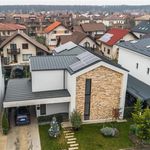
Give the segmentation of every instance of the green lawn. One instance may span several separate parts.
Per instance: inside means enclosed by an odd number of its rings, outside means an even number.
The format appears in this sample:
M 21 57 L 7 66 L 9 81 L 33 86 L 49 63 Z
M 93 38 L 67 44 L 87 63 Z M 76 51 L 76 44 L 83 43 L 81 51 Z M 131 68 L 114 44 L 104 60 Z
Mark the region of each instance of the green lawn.
M 133 145 L 129 139 L 128 136 L 130 124 L 131 123 L 128 122 L 124 123 L 116 123 L 98 124 L 82 125 L 82 127 L 79 131 L 75 132 L 75 137 L 77 138 L 77 142 L 78 142 L 80 146 L 79 150 L 118 150 L 122 148 L 134 147 L 133 146 Z M 49 137 L 48 133 L 49 125 L 42 125 L 38 127 L 40 132 L 41 144 L 42 150 L 61 150 L 67 148 L 66 140 L 65 139 L 62 133 L 61 136 L 56 139 L 52 138 Z M 103 125 L 117 128 L 119 131 L 119 135 L 116 137 L 105 137 L 101 135 L 100 130 L 103 126 Z
M 82 127 L 79 131 L 75 132 L 75 135 L 80 146 L 80 150 L 118 150 L 122 148 L 126 148 L 134 146 L 133 145 L 129 139 L 128 136 L 130 124 L 131 123 L 128 122 L 124 123 L 112 123 L 102 124 L 98 124 L 82 125 Z M 100 130 L 103 126 L 104 124 L 105 128 L 107 126 L 112 126 L 118 129 L 119 130 L 119 134 L 118 137 L 103 137 L 105 136 L 101 135 Z
M 49 130 L 50 125 L 40 125 L 39 128 L 41 143 L 42 150 L 59 150 L 67 148 L 67 145 L 64 137 L 62 133 L 59 137 L 55 138 L 57 139 L 49 137 L 48 132 L 48 128 Z

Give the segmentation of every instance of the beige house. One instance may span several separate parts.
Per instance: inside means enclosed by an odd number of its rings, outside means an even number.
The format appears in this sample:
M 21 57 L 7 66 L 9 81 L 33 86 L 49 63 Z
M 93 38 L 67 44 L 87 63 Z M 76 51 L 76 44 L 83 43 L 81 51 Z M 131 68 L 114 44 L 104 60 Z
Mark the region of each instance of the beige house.
M 54 50 L 54 48 L 56 48 L 58 41 L 59 36 L 66 35 L 71 35 L 72 33 L 71 31 L 66 28 L 66 27 L 61 24 L 62 23 L 57 21 L 55 22 L 46 28 L 45 28 L 44 32 L 45 32 L 46 41 L 46 45 L 48 46 L 50 50 Z
M 0 48 L 2 52 L 2 55 L 4 60 L 4 64 L 7 65 L 13 65 L 20 64 L 22 65 L 27 64 L 29 63 L 29 59 L 31 56 L 44 55 L 48 54 L 48 48 L 41 44 L 36 41 L 24 33 L 20 31 L 18 31 L 1 43 Z
M 127 29 L 113 28 L 109 30 L 99 39 L 97 41 L 100 45 L 100 50 L 103 54 L 105 56 L 109 58 L 115 60 L 113 59 L 118 59 L 118 56 L 119 50 L 118 46 L 114 45 L 120 42 L 127 41 L 135 40 L 138 38 L 128 30 Z

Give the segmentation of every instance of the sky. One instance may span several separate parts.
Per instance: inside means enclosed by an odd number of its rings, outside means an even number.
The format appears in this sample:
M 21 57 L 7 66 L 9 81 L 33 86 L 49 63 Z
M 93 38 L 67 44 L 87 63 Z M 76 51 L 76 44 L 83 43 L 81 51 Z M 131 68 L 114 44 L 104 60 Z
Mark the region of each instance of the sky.
M 0 5 L 27 5 L 34 4 L 39 5 L 37 4 L 52 5 L 123 5 L 121 4 L 130 5 L 150 5 L 150 0 L 0 0 Z

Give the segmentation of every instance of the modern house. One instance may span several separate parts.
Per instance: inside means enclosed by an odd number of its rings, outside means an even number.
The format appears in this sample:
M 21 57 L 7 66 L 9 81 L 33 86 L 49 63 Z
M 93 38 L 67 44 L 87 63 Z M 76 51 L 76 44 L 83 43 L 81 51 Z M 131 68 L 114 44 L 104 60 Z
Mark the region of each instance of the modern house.
M 135 99 L 133 97 L 138 98 L 139 98 L 144 101 L 147 101 L 149 104 L 150 105 L 150 70 L 150 38 L 146 38 L 146 39 L 137 40 L 133 41 L 122 42 L 116 45 L 120 46 L 119 47 L 119 52 L 118 63 L 123 67 L 129 70 L 129 79 L 128 83 L 127 92 L 128 96 L 130 93 L 130 99 L 133 100 Z M 131 97 L 132 96 L 132 99 Z
M 112 63 L 99 56 L 95 55 L 84 49 L 84 51 L 78 50 L 78 54 L 67 54 L 67 48 L 66 51 L 66 55 L 43 56 L 37 57 L 31 57 L 30 61 L 31 79 L 15 79 L 9 80 L 5 98 L 3 105 L 6 109 L 7 108 L 22 106 L 34 106 L 36 111 L 36 116 L 42 116 L 56 114 L 62 114 L 66 113 L 70 115 L 72 111 L 76 110 L 82 114 L 82 119 L 85 121 L 95 120 L 112 119 L 114 110 L 120 110 L 120 118 L 122 119 L 124 112 L 124 107 L 126 90 L 128 74 L 128 71 L 118 65 Z M 61 52 L 61 48 L 57 51 Z
M 46 38 L 46 44 L 49 48 L 50 50 L 54 50 L 54 49 L 57 45 L 59 36 L 66 35 L 71 35 L 72 33 L 71 31 L 67 29 L 64 25 L 60 24 L 62 23 L 57 21 L 53 23 L 46 28 L 44 30 Z
M 141 21 L 137 26 L 133 27 L 131 31 L 139 38 L 141 38 L 145 35 L 149 34 L 150 32 L 150 20 L 146 21 Z
M 86 48 L 95 49 L 99 48 L 97 46 L 97 44 L 94 39 L 87 35 L 86 33 L 82 32 L 81 32 L 76 31 L 71 34 L 73 35 L 66 35 L 60 36 L 59 43 L 59 45 L 64 44 L 70 41 L 71 41 L 76 44 L 82 46 Z
M 101 51 L 104 55 L 105 56 L 111 59 L 117 59 L 118 57 L 119 50 L 117 46 L 115 45 L 120 42 L 134 40 L 138 38 L 128 30 L 127 29 L 113 28 L 109 30 L 102 36 L 102 37 L 97 40 L 97 41 L 100 45 L 100 49 Z
M 36 41 L 24 33 L 20 31 L 15 32 L 13 35 L 9 37 L 4 41 L 1 43 L 0 48 L 1 49 L 4 63 L 4 65 L 24 65 L 29 64 L 29 57 L 34 56 L 41 55 L 45 55 L 49 53 L 48 48 L 45 46 Z

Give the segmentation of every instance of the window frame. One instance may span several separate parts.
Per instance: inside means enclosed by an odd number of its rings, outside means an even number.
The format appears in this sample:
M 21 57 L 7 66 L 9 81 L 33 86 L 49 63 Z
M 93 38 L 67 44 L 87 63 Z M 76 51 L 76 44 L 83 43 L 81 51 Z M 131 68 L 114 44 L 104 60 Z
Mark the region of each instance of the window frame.
M 32 57 L 32 54 L 22 54 L 22 60 L 25 61 L 29 61 L 29 58 Z M 28 55 L 29 57 L 25 59 L 23 59 L 25 58 L 23 57 Z M 29 55 L 30 55 L 31 56 L 29 56 Z
M 29 44 L 28 43 L 22 43 L 22 49 L 29 49 Z M 25 46 L 25 45 L 27 45 Z M 26 47 L 26 46 L 28 46 Z M 25 47 L 24 47 L 25 46 Z

